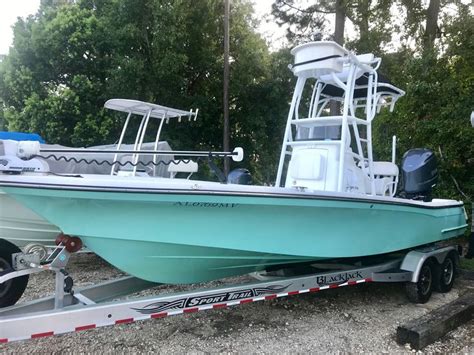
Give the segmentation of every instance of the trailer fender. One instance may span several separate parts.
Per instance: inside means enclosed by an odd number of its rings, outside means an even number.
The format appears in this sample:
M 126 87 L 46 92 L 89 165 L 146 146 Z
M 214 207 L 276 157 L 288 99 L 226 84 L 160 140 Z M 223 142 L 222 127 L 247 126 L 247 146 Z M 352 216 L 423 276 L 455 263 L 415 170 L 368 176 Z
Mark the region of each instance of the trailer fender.
M 411 282 L 417 282 L 421 268 L 424 263 L 427 259 L 432 258 L 436 259 L 437 263 L 440 265 L 443 263 L 446 257 L 449 253 L 453 253 L 455 256 L 456 264 L 459 265 L 459 255 L 455 246 L 449 246 L 441 248 L 423 251 L 410 251 L 404 258 L 399 269 L 412 272 L 412 277 Z

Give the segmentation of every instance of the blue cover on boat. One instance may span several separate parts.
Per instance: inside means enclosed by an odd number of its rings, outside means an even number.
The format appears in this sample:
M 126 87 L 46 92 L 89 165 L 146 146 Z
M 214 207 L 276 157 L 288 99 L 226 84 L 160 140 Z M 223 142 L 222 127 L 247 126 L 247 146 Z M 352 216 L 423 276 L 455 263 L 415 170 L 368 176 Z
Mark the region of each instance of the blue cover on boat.
M 37 141 L 43 144 L 46 142 L 44 140 L 40 135 L 33 133 L 10 132 L 0 131 L 0 139 L 5 140 L 10 139 L 8 140 L 23 141 Z

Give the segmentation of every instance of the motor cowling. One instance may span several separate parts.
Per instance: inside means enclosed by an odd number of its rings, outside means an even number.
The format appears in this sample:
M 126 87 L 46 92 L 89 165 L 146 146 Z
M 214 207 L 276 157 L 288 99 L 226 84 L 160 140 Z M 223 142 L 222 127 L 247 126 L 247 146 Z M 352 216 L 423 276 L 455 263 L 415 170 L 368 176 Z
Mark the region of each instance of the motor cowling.
M 229 172 L 227 179 L 227 183 L 231 184 L 250 185 L 252 184 L 252 178 L 250 173 L 248 169 L 242 168 L 237 168 Z
M 402 175 L 402 190 L 401 195 L 406 198 L 427 201 L 431 201 L 432 188 L 436 185 L 438 177 L 438 172 L 436 158 L 434 154 L 431 150 L 424 148 L 415 148 L 407 151 L 403 156 L 401 169 Z

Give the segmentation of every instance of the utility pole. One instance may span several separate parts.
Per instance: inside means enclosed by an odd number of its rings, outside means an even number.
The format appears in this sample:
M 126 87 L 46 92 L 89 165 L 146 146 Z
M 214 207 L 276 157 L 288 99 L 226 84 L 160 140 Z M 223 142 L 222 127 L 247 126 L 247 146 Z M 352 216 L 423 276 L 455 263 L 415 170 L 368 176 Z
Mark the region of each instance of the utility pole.
M 224 15 L 224 67 L 223 90 L 223 116 L 224 120 L 223 131 L 223 151 L 230 151 L 230 147 L 229 116 L 229 92 L 228 94 L 229 86 L 229 13 L 230 7 L 229 0 L 224 0 L 225 4 Z M 230 162 L 228 157 L 224 157 L 224 173 L 227 178 L 227 174 L 228 176 L 230 166 Z
M 335 5 L 335 20 L 334 41 L 343 47 L 344 41 L 344 33 L 346 13 L 345 4 L 345 0 L 336 0 Z M 328 138 L 338 139 L 343 132 L 339 132 L 339 128 L 333 126 L 331 127 L 325 127 L 325 137 Z M 341 106 L 340 102 L 336 101 L 330 101 L 330 115 L 335 116 L 339 115 Z

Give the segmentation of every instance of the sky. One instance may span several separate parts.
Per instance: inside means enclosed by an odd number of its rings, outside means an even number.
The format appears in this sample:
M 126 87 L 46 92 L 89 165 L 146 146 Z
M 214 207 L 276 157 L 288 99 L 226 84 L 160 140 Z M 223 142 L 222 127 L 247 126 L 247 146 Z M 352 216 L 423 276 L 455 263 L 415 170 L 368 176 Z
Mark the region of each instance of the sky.
M 0 54 L 7 54 L 13 39 L 13 32 L 11 27 L 16 21 L 17 17 L 27 17 L 28 15 L 35 14 L 40 5 L 40 0 L 0 0 Z M 278 26 L 273 20 L 270 14 L 271 10 L 271 6 L 274 0 L 253 0 L 256 16 L 260 21 L 259 31 L 266 40 L 271 50 L 276 50 L 285 46 L 286 42 L 285 35 L 285 29 Z M 353 29 L 348 23 L 346 35 L 354 35 Z M 473 0 L 461 0 L 462 3 L 467 4 Z M 331 19 L 328 21 L 331 23 Z
M 16 22 L 17 17 L 27 17 L 28 15 L 35 14 L 38 8 L 39 8 L 40 0 L 0 0 L 0 54 L 7 54 L 13 39 L 12 25 Z M 271 5 L 275 0 L 253 0 L 257 18 L 261 19 L 259 30 L 270 45 L 271 47 L 276 49 L 284 44 L 284 29 L 281 28 L 268 17 L 270 17 Z
M 270 14 L 271 12 L 271 6 L 274 0 L 253 0 L 256 18 L 260 19 L 259 31 L 266 40 L 270 47 L 270 48 L 275 50 L 283 47 L 286 43 L 285 33 L 286 29 L 281 27 L 277 25 Z
M 40 0 L 0 0 L 0 54 L 7 54 L 13 39 L 13 32 L 11 27 L 16 21 L 17 17 L 27 17 L 28 15 L 36 13 L 37 9 L 39 8 Z

